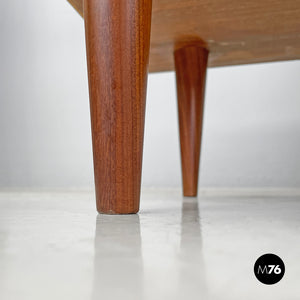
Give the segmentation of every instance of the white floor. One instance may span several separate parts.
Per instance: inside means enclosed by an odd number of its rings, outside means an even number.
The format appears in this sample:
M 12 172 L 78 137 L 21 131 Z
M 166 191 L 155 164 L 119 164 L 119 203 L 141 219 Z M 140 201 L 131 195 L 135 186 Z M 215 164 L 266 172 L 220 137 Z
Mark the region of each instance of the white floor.
M 218 191 L 202 192 L 198 198 L 182 198 L 179 190 L 147 190 L 142 192 L 141 209 L 139 215 L 116 216 L 98 215 L 95 210 L 94 196 L 92 192 L 0 192 L 0 300 L 36 300 L 116 299 L 162 299 L 166 300 L 187 299 L 235 299 L 292 300 L 300 299 L 300 196 L 299 192 L 281 191 L 248 191 L 244 192 Z M 255 277 L 253 271 L 254 263 L 259 256 L 270 252 L 275 253 L 283 259 L 286 269 L 285 275 L 279 283 L 269 286 L 260 283 Z

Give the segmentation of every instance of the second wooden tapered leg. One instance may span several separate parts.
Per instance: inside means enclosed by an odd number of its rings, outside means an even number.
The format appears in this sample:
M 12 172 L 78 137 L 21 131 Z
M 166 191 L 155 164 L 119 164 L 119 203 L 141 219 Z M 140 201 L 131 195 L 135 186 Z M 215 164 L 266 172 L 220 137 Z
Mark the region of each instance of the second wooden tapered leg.
M 199 166 L 201 143 L 203 117 L 206 74 L 207 67 L 208 52 L 203 46 L 191 45 L 176 50 L 174 54 L 175 58 L 175 64 L 177 87 L 178 106 L 181 154 L 182 175 L 183 183 L 183 192 L 184 196 L 196 196 L 197 193 Z
M 136 213 L 139 209 L 144 126 L 146 89 L 147 82 L 152 0 L 84 0 L 84 14 L 86 34 L 88 72 L 89 82 L 94 165 L 97 210 L 101 213 L 114 214 L 121 214 Z

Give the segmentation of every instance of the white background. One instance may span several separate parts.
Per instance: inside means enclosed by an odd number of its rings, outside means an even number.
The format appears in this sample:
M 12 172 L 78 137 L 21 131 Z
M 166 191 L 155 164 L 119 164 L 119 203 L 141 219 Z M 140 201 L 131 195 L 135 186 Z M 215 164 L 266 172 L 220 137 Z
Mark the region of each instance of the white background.
M 54 0 L 50 1 L 30 0 L 25 1 L 12 0 L 0 2 L 0 27 L 1 33 L 0 66 L 0 187 L 73 187 L 84 188 L 93 186 L 93 174 L 86 64 L 83 21 L 65 0 Z M 300 187 L 300 61 L 284 62 L 208 69 L 203 142 L 201 164 L 200 187 Z M 180 186 L 181 181 L 175 82 L 174 72 L 149 75 L 144 152 L 143 186 Z

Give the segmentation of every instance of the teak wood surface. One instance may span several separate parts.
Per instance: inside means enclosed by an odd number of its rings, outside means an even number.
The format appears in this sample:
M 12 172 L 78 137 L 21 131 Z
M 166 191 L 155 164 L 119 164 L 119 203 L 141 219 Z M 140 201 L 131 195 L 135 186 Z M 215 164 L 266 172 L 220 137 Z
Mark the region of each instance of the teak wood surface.
M 204 106 L 205 87 L 208 53 L 206 49 L 196 45 L 192 45 L 176 50 L 174 54 L 177 86 L 178 110 L 181 153 L 182 179 L 183 183 L 183 196 L 197 196 L 200 153 L 201 145 L 202 129 Z
M 149 72 L 154 72 L 174 70 L 173 52 L 179 43 L 188 43 L 200 38 L 210 53 L 208 63 L 209 67 L 252 63 L 285 60 L 291 60 L 300 58 L 300 0 L 180 0 L 153 0 Z M 83 0 L 68 0 L 83 17 Z
M 144 127 L 146 93 L 149 53 L 151 17 L 151 0 L 85 0 L 85 24 L 91 115 L 96 199 L 98 213 L 119 214 L 136 213 L 139 209 Z

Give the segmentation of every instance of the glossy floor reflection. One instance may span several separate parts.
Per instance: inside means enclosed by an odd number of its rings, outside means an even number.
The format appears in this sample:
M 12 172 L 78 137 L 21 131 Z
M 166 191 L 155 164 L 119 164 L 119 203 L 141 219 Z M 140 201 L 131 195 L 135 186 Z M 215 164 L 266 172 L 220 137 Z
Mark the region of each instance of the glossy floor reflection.
M 122 216 L 104 215 L 98 215 L 96 224 L 95 245 L 94 272 L 93 295 L 92 299 L 99 299 L 99 296 L 104 296 L 111 299 L 142 299 L 143 291 L 143 282 L 144 278 L 143 269 L 142 248 L 139 215 L 126 215 Z
M 300 198 L 298 192 L 282 191 L 213 192 L 202 194 L 197 198 L 182 198 L 178 190 L 145 190 L 142 196 L 142 209 L 139 215 L 112 216 L 95 214 L 93 193 L 83 192 L 48 193 L 28 192 L 0 192 L 0 300 L 67 299 L 125 299 L 240 299 L 299 299 L 300 260 Z M 285 263 L 286 273 L 282 281 L 273 286 L 266 286 L 257 281 L 253 273 L 254 262 L 261 254 L 272 252 L 280 256 Z

